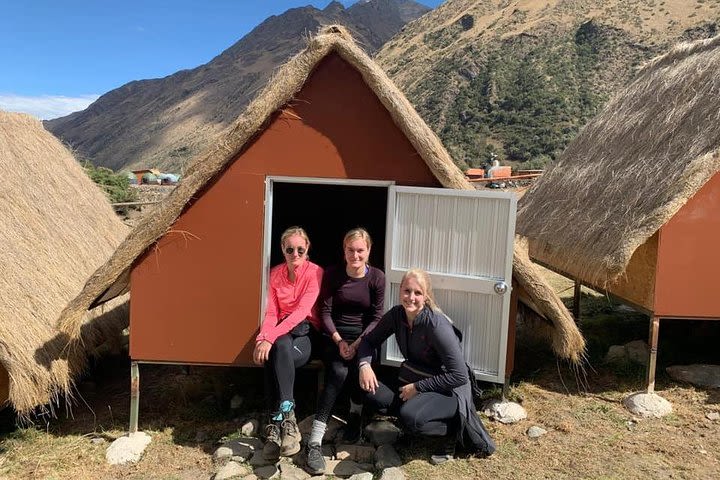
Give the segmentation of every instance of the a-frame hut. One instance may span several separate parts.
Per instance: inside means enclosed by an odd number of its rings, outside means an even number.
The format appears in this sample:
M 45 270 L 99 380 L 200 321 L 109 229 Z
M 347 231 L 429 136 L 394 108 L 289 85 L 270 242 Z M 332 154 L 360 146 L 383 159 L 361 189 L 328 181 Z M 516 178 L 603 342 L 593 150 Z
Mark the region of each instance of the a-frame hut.
M 89 280 L 81 294 L 69 305 L 62 317 L 62 329 L 75 336 L 82 312 L 122 292 L 131 291 L 131 357 L 142 361 L 248 365 L 262 312 L 265 276 L 270 265 L 281 261 L 277 247 L 280 232 L 289 225 L 300 224 L 310 233 L 312 259 L 323 266 L 341 259 L 340 245 L 343 232 L 358 225 L 367 226 L 374 238 L 372 264 L 383 266 L 387 234 L 388 183 L 416 187 L 442 187 L 473 190 L 437 138 L 382 70 L 356 45 L 342 27 L 328 27 L 308 42 L 307 48 L 284 65 L 248 109 L 216 142 L 217 146 L 195 159 L 179 186 L 146 220 L 137 226 L 109 260 Z M 515 262 L 520 268 L 517 291 L 525 287 L 536 307 L 556 326 L 553 347 L 561 357 L 577 362 L 584 352 L 584 341 L 567 311 L 526 260 L 516 255 Z
M 28 414 L 36 408 L 53 407 L 53 401 L 66 394 L 72 394 L 73 377 L 84 367 L 87 353 L 107 341 L 119 341 L 120 332 L 129 323 L 126 304 L 113 309 L 112 303 L 99 311 L 87 312 L 78 317 L 82 348 L 66 349 L 69 337 L 55 328 L 58 317 L 69 301 L 77 295 L 92 272 L 105 262 L 129 230 L 117 217 L 104 194 L 88 177 L 70 152 L 34 118 L 24 114 L 0 112 L 0 264 L 0 403 L 4 406 L 10 405 L 21 414 Z
M 720 269 L 720 134 L 720 37 L 715 38 L 681 45 L 645 66 L 631 85 L 615 97 L 595 119 L 590 122 L 520 202 L 517 231 L 529 239 L 531 258 L 585 284 L 608 292 L 650 314 L 652 318 L 650 332 L 651 353 L 648 382 L 649 391 L 653 388 L 659 322 L 661 318 L 694 319 L 720 319 L 717 273 Z

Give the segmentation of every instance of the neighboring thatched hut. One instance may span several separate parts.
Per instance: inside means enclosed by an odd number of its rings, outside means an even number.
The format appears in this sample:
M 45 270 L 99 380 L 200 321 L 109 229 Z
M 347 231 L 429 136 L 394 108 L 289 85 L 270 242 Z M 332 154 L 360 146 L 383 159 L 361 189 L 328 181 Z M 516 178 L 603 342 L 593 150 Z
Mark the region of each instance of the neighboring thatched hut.
M 70 152 L 35 119 L 28 115 L 0 112 L 0 294 L 0 405 L 8 402 L 22 415 L 57 399 L 59 395 L 71 393 L 73 375 L 84 367 L 86 356 L 84 349 L 67 350 L 68 336 L 58 331 L 55 326 L 60 312 L 79 291 L 89 275 L 106 260 L 128 231 L 112 210 L 106 197 L 87 176 Z M 120 307 L 111 314 L 103 315 L 89 323 L 87 314 L 78 317 L 84 348 L 91 350 L 108 339 L 116 338 L 127 323 L 127 310 Z M 93 318 L 101 312 L 92 312 Z
M 321 265 L 340 260 L 339 247 L 344 231 L 359 224 L 368 227 L 376 239 L 371 260 L 377 266 L 384 266 L 390 184 L 474 190 L 454 164 L 440 141 L 382 71 L 352 40 L 342 27 L 329 27 L 309 41 L 308 47 L 282 67 L 255 101 L 208 152 L 196 158 L 182 182 L 153 213 L 134 229 L 108 262 L 91 277 L 83 291 L 62 314 L 62 329 L 74 336 L 86 309 L 125 291 L 131 290 L 131 357 L 140 361 L 249 365 L 262 310 L 263 286 L 269 265 L 281 262 L 276 248 L 281 231 L 288 225 L 299 224 L 307 228 L 313 242 L 312 259 Z M 534 306 L 557 326 L 553 346 L 560 356 L 577 362 L 584 350 L 584 342 L 568 313 L 551 290 L 544 285 L 528 261 L 516 255 L 515 262 L 523 267 L 516 279 L 536 301 Z M 499 334 L 487 343 L 504 350 L 508 340 Z M 473 252 L 486 246 L 472 245 Z
M 633 83 L 615 97 L 597 117 L 586 126 L 577 138 L 520 201 L 517 232 L 529 238 L 531 258 L 583 283 L 608 292 L 652 315 L 650 372 L 653 376 L 659 318 L 720 318 L 720 298 L 717 293 L 717 276 L 720 269 L 720 174 L 720 36 L 715 38 L 682 45 L 646 65 Z M 654 376 L 648 379 L 651 389 Z

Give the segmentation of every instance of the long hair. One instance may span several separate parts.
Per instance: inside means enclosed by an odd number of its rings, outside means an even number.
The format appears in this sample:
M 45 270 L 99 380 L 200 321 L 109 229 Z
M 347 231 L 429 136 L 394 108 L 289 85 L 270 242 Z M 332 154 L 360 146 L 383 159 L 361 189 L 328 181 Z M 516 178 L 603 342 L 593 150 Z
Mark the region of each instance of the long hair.
M 308 251 L 311 243 L 307 234 L 304 229 L 298 226 L 291 226 L 284 231 L 281 236 L 281 248 L 285 248 L 285 243 L 289 237 L 297 235 L 304 239 L 307 245 Z
M 423 291 L 425 298 L 425 306 L 429 306 L 431 310 L 443 313 L 439 306 L 436 303 L 429 275 L 424 269 L 415 268 L 407 271 L 403 276 L 401 282 L 400 287 L 402 290 L 402 286 L 408 278 L 414 278 L 418 283 Z
M 343 242 L 343 248 L 347 247 L 347 244 L 355 240 L 363 240 L 366 244 L 369 251 L 372 246 L 372 240 L 368 232 L 363 227 L 359 227 L 349 230 L 344 237 Z

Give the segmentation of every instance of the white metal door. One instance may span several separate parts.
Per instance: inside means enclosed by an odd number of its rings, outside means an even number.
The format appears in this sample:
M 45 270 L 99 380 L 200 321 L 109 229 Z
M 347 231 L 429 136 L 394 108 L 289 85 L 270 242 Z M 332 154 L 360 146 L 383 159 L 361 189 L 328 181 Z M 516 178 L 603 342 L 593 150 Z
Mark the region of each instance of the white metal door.
M 465 357 L 479 379 L 499 383 L 504 383 L 509 310 L 512 279 L 512 262 L 516 207 L 516 198 L 512 193 L 471 191 L 447 189 L 389 186 L 385 260 L 386 278 L 386 307 L 390 308 L 399 302 L 399 284 L 404 273 L 411 268 L 422 268 L 430 274 L 437 303 L 463 333 L 463 349 Z M 382 364 L 395 365 L 404 360 L 392 336 L 382 348 Z

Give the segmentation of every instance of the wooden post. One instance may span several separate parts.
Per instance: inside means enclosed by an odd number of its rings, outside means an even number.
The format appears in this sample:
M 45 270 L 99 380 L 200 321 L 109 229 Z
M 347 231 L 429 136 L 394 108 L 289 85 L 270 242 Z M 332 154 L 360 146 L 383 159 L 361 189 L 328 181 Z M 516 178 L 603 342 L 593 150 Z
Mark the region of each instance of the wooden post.
M 650 323 L 649 342 L 649 360 L 647 370 L 647 393 L 654 393 L 657 358 L 659 331 L 660 317 L 653 316 Z
M 139 391 L 140 383 L 138 362 L 133 361 L 131 364 L 131 384 L 130 399 L 131 403 L 130 408 L 130 420 L 129 433 L 134 433 L 138 431 L 139 403 Z
M 573 308 L 573 314 L 576 324 L 580 319 L 580 312 L 581 290 L 581 283 L 576 279 L 574 285 Z

